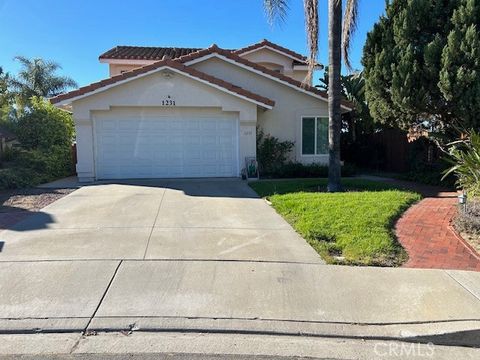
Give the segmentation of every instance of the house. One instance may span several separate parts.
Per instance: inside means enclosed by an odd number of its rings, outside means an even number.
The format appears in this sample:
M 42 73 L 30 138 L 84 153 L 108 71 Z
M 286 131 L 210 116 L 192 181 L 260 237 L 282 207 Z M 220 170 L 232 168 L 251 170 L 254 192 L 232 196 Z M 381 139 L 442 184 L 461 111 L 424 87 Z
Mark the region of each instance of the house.
M 256 126 L 262 127 L 265 132 L 282 140 L 291 140 L 296 144 L 290 160 L 306 163 L 326 163 L 328 155 L 328 123 L 327 94 L 310 85 L 302 83 L 307 74 L 307 62 L 304 56 L 263 39 L 263 41 L 237 50 L 220 49 L 216 44 L 204 49 L 191 48 L 143 47 L 118 46 L 100 55 L 100 62 L 109 64 L 109 78 L 52 98 L 51 102 L 57 106 L 70 109 L 73 113 L 77 137 L 77 171 L 80 182 L 98 179 L 202 177 L 239 177 L 245 165 L 245 158 L 256 156 Z M 351 110 L 347 102 L 341 105 L 344 111 Z
M 9 130 L 3 126 L 0 126 L 0 160 L 2 160 L 3 155 L 7 149 L 19 144 L 16 135 Z

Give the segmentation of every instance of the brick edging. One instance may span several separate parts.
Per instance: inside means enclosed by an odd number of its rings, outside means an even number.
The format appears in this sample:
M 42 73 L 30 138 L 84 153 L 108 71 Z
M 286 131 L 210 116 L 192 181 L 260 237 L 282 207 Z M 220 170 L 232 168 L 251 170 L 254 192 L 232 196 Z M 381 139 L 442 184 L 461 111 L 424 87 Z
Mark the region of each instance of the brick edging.
M 469 244 L 466 240 L 462 238 L 460 234 L 457 232 L 452 224 L 452 221 L 449 222 L 448 228 L 453 234 L 469 251 L 472 255 L 474 257 L 478 260 L 480 261 L 480 253 L 479 255 L 475 249 L 474 249 L 472 245 Z

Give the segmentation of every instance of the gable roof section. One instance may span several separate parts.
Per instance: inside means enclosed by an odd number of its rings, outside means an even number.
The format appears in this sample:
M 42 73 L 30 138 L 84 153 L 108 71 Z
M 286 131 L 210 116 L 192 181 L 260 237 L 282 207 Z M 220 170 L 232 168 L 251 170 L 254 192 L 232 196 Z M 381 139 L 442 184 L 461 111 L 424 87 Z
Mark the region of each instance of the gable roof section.
M 295 60 L 303 64 L 306 64 L 307 58 L 304 56 L 291 50 L 271 42 L 264 38 L 263 40 L 255 44 L 239 49 L 234 51 L 235 54 L 240 55 L 249 53 L 253 52 L 258 49 L 266 48 L 270 48 L 278 52 L 282 53 Z
M 216 54 L 253 71 L 261 74 L 272 79 L 294 88 L 297 90 L 324 100 L 328 102 L 328 96 L 327 92 L 318 89 L 312 86 L 299 81 L 275 71 L 269 69 L 257 63 L 252 62 L 240 56 L 233 52 L 219 48 L 218 46 L 214 44 L 209 48 L 194 52 L 176 59 L 176 61 L 188 64 L 197 62 Z M 342 100 L 342 107 L 346 110 L 353 111 L 353 105 L 349 102 L 343 99 Z
M 202 49 L 198 48 L 167 47 L 153 47 L 131 46 L 117 46 L 109 50 L 99 56 L 99 59 L 118 59 L 141 60 L 162 60 L 164 57 L 172 59 L 180 57 Z
M 174 59 L 204 49 L 204 48 L 169 47 L 135 46 L 129 46 L 119 45 L 105 52 L 99 56 L 99 60 L 110 60 L 114 59 L 119 60 L 150 60 L 157 61 L 162 60 L 165 58 Z M 306 57 L 291 50 L 264 39 L 260 42 L 240 49 L 228 50 L 239 55 L 246 53 L 252 52 L 255 50 L 267 47 L 284 54 L 293 59 L 295 64 L 306 64 Z
M 51 104 L 59 104 L 88 96 L 100 91 L 103 91 L 113 86 L 119 85 L 139 77 L 147 75 L 158 71 L 164 68 L 169 68 L 173 70 L 184 74 L 199 81 L 219 89 L 223 91 L 270 109 L 274 106 L 275 101 L 254 93 L 230 83 L 186 66 L 176 61 L 167 59 L 167 60 L 158 61 L 153 64 L 138 68 L 110 78 L 99 81 L 64 94 L 59 95 L 50 99 Z

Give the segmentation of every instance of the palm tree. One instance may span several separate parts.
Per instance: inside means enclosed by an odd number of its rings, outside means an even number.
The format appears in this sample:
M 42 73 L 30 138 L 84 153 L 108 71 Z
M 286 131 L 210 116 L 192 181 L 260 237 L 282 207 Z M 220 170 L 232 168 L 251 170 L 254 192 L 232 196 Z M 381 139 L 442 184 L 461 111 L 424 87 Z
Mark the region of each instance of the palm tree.
M 11 85 L 22 105 L 28 104 L 29 99 L 33 96 L 42 97 L 51 97 L 59 94 L 70 88 L 77 87 L 77 83 L 69 77 L 55 75 L 56 71 L 62 69 L 58 63 L 52 61 L 44 60 L 40 58 L 29 59 L 22 56 L 16 56 L 14 59 L 20 62 L 22 67 L 16 78 L 10 80 Z
M 348 133 L 352 141 L 355 142 L 358 134 L 362 134 L 373 131 L 373 123 L 365 96 L 365 79 L 362 71 L 357 71 L 347 75 L 341 75 L 341 88 L 342 96 L 354 105 L 354 110 L 343 117 L 343 123 L 344 127 L 348 122 Z M 324 91 L 328 92 L 329 84 L 328 67 L 326 67 L 322 77 L 319 79 L 320 84 L 315 86 Z
M 342 0 L 328 0 L 328 8 L 329 24 L 328 28 L 329 46 L 329 83 L 328 100 L 329 122 L 329 164 L 328 191 L 335 192 L 342 190 L 341 179 L 340 146 L 341 122 L 341 61 L 342 49 L 346 66 L 351 70 L 351 64 L 349 58 L 349 52 L 352 36 L 356 28 L 358 5 L 358 0 L 346 0 L 345 17 L 342 30 Z M 309 69 L 307 79 L 310 83 L 312 78 L 318 52 L 318 6 L 319 0 L 304 0 L 305 17 L 309 54 L 308 61 Z M 288 10 L 288 0 L 264 0 L 264 6 L 271 22 L 276 18 L 284 19 Z

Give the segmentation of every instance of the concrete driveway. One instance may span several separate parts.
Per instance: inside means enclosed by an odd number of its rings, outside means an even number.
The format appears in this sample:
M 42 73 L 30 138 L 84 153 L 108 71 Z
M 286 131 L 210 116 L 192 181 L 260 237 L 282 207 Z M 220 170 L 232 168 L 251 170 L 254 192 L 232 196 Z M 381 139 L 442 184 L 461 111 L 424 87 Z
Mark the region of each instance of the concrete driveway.
M 81 333 L 100 332 L 115 333 L 131 345 L 129 331 L 157 332 L 242 333 L 260 335 L 279 334 L 390 339 L 446 344 L 453 341 L 462 346 L 479 346 L 478 333 L 480 326 L 480 273 L 437 270 L 395 269 L 326 266 L 318 256 L 271 207 L 261 199 L 243 182 L 235 180 L 192 181 L 159 181 L 85 186 L 19 223 L 12 229 L 0 233 L 0 242 L 4 243 L 0 256 L 0 356 L 6 347 L 2 342 L 4 333 L 28 334 L 32 332 L 77 333 L 78 339 L 68 352 L 84 349 L 95 337 L 82 337 Z M 14 349 L 25 350 L 15 344 Z
M 169 181 L 154 180 L 85 186 L 45 208 L 40 212 L 15 225 L 12 229 L 0 233 L 0 241 L 4 242 L 0 257 L 0 261 L 22 260 L 33 261 L 39 260 L 144 259 L 190 259 L 306 262 L 321 263 L 319 256 L 276 212 L 254 193 L 245 182 L 238 180 L 175 180 Z

